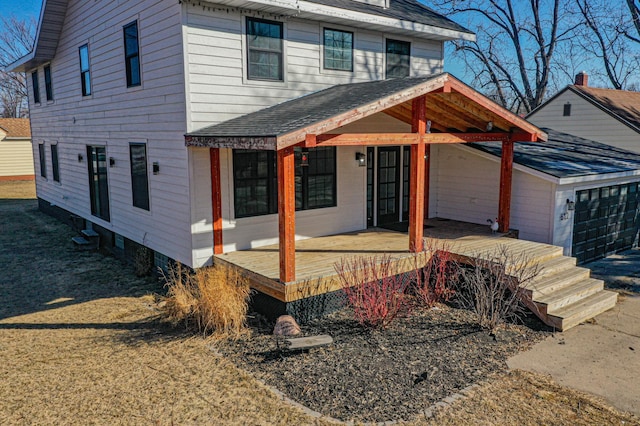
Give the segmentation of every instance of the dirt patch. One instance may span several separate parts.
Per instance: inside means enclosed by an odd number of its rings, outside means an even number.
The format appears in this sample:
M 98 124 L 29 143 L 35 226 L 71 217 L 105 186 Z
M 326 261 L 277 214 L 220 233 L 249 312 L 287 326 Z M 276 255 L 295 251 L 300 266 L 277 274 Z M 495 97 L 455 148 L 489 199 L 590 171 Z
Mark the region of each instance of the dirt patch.
M 330 334 L 335 341 L 332 345 L 300 353 L 278 349 L 279 344 L 271 334 L 272 328 L 265 324 L 254 324 L 253 335 L 233 342 L 220 342 L 216 347 L 233 361 L 295 400 L 325 415 L 344 420 L 375 422 L 403 419 L 408 421 L 435 403 L 494 373 L 507 371 L 505 359 L 550 334 L 541 330 L 542 325 L 531 319 L 538 331 L 526 326 L 511 326 L 492 335 L 476 326 L 471 312 L 440 305 L 434 309 L 414 312 L 410 317 L 397 319 L 385 330 L 372 330 L 361 327 L 352 319 L 350 311 L 346 309 L 330 316 L 310 323 L 302 328 L 306 335 Z

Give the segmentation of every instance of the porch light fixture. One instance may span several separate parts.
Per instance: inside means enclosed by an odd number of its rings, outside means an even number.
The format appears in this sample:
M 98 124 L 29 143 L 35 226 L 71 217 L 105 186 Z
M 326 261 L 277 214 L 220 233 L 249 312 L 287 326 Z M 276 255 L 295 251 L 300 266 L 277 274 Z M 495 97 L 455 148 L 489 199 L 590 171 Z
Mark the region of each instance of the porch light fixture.
M 362 167 L 366 166 L 366 156 L 364 153 L 356 152 L 355 154 L 355 158 L 359 166 Z
M 152 167 L 153 174 L 155 175 L 159 174 L 159 163 L 157 162 L 153 162 Z
M 110 167 L 114 167 L 115 165 L 115 159 L 112 157 L 110 157 L 109 160 L 109 165 Z
M 575 209 L 575 202 L 570 200 L 571 199 L 567 199 L 566 202 L 568 212 L 569 211 L 574 211 Z
M 82 154 L 78 154 L 77 158 L 78 160 L 78 162 L 82 162 L 83 160 L 83 156 Z
M 489 132 L 493 129 L 493 122 L 491 121 L 489 121 L 486 126 L 486 131 Z

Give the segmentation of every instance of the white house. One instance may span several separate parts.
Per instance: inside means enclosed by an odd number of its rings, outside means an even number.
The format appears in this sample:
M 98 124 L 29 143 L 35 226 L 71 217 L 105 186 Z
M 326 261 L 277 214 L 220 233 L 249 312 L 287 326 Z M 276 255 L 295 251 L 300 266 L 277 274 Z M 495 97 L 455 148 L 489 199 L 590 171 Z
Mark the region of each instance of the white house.
M 101 235 L 101 242 L 114 250 L 131 254 L 142 246 L 152 249 L 158 267 L 172 259 L 195 268 L 223 260 L 222 256 L 277 243 L 277 251 L 264 250 L 269 261 L 276 259 L 276 274 L 260 287 L 261 294 L 287 306 L 296 287 L 296 241 L 362 230 L 372 227 L 407 225 L 409 238 L 405 252 L 421 250 L 424 219 L 438 217 L 485 224 L 488 217 L 498 217 L 501 232 L 517 224 L 522 236 L 536 241 L 555 240 L 553 219 L 536 215 L 537 208 L 554 215 L 553 182 L 542 180 L 542 190 L 535 179 L 514 169 L 514 146 L 521 142 L 540 143 L 548 138 L 543 130 L 501 107 L 443 71 L 443 42 L 458 39 L 474 40 L 474 34 L 414 0 L 170 0 L 116 1 L 44 0 L 34 50 L 9 67 L 27 73 L 39 207 L 63 219 L 80 221 Z M 615 294 L 602 293 L 602 283 L 589 283 L 589 292 L 565 292 L 560 305 L 580 304 L 581 315 L 592 315 L 615 304 Z M 462 145 L 472 142 L 499 143 L 500 152 L 484 153 Z M 558 248 L 542 247 L 542 251 L 558 253 Z M 570 323 L 582 319 L 571 313 Z
M 0 180 L 34 180 L 34 168 L 29 119 L 21 118 L 0 118 Z
M 574 85 L 569 85 L 556 94 L 529 114 L 526 119 L 535 124 L 584 138 L 596 141 L 627 150 L 640 153 L 640 92 L 611 89 L 597 88 L 588 86 L 588 75 L 583 72 L 576 75 Z

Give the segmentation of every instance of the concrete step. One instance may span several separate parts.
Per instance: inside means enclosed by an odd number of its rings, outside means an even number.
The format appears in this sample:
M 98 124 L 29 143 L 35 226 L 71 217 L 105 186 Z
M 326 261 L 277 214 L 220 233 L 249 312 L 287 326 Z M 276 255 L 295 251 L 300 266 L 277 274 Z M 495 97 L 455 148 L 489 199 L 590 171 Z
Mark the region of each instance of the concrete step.
M 604 281 L 592 278 L 588 278 L 569 286 L 562 288 L 552 293 L 543 295 L 533 301 L 540 306 L 540 309 L 544 312 L 553 311 L 577 302 L 591 295 L 603 290 L 604 286 Z
M 547 323 L 561 331 L 564 331 L 581 323 L 593 317 L 614 307 L 617 301 L 617 293 L 605 290 L 598 292 L 569 305 L 548 312 L 547 319 Z
M 91 245 L 90 241 L 89 241 L 83 237 L 79 236 L 77 236 L 72 238 L 72 241 L 75 245 L 80 246 L 84 246 Z
M 524 284 L 523 287 L 530 292 L 531 298 L 535 301 L 545 295 L 549 295 L 561 289 L 572 285 L 590 277 L 590 269 L 579 267 L 573 267 L 553 274 L 536 277 L 529 282 Z
M 91 229 L 85 229 L 81 231 L 81 233 L 83 237 L 91 239 L 92 238 L 98 238 L 99 236 L 99 234 L 95 231 Z

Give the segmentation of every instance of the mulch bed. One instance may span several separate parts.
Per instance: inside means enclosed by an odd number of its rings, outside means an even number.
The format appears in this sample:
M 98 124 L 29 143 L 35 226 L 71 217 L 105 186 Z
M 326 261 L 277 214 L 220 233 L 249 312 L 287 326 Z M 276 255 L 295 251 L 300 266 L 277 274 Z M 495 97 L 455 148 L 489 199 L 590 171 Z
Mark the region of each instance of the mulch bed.
M 352 319 L 350 311 L 346 309 L 302 326 L 303 335 L 330 334 L 334 340 L 334 344 L 303 352 L 278 349 L 275 338 L 271 333 L 274 325 L 256 321 L 251 326 L 251 334 L 234 341 L 219 341 L 216 349 L 269 385 L 273 386 L 292 399 L 320 413 L 342 420 L 373 422 L 396 420 L 410 420 L 437 402 L 483 379 L 492 373 L 505 371 L 507 358 L 549 335 L 548 329 L 536 318 L 526 318 L 524 325 L 510 325 L 492 334 L 478 327 L 471 312 L 444 305 L 429 310 L 414 311 L 410 317 L 397 319 L 385 330 L 367 330 Z

